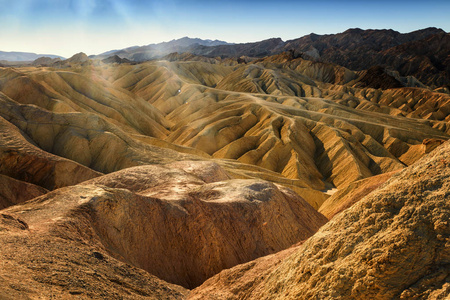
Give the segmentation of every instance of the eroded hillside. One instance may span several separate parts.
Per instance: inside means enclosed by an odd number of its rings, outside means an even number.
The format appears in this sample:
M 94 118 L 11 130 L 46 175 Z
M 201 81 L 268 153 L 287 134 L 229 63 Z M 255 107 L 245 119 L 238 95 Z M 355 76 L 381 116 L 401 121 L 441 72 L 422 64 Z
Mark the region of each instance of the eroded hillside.
M 356 180 L 400 169 L 414 162 L 425 153 L 422 143 L 427 138 L 446 140 L 448 136 L 449 95 L 418 88 L 377 89 L 358 87 L 359 78 L 365 77 L 342 67 L 280 55 L 249 64 L 233 65 L 195 61 L 151 62 L 137 65 L 123 64 L 79 63 L 77 58 L 73 66 L 61 69 L 47 68 L 2 69 L 0 73 L 0 89 L 2 93 L 2 117 L 15 126 L 43 150 L 74 161 L 98 172 L 107 173 L 136 165 L 188 159 L 217 159 L 220 164 L 240 177 L 269 179 L 293 188 L 317 208 L 324 199 L 316 192 L 333 186 L 340 187 Z
M 334 218 L 303 244 L 279 253 L 225 271 L 207 281 L 191 293 L 189 299 L 395 299 L 446 299 L 450 294 L 449 271 L 450 247 L 450 206 L 449 197 L 450 179 L 449 142 L 437 150 L 413 165 L 392 176 L 385 184 L 370 192 L 357 203 Z
M 162 60 L 137 64 L 115 58 L 102 61 L 91 60 L 83 54 L 42 67 L 0 68 L 0 193 L 1 223 L 0 238 L 6 246 L 0 252 L 5 265 L 0 274 L 3 297 L 71 296 L 112 298 L 120 295 L 125 298 L 184 298 L 189 291 L 223 270 L 249 262 L 249 272 L 257 273 L 253 266 L 267 274 L 279 267 L 275 261 L 293 255 L 309 255 L 305 247 L 324 234 L 315 232 L 336 214 L 328 225 L 331 237 L 342 233 L 342 240 L 352 236 L 350 224 L 337 225 L 349 208 L 362 206 L 366 194 L 410 171 L 419 160 L 450 138 L 450 95 L 443 90 L 433 90 L 411 76 L 407 78 L 384 68 L 355 71 L 333 64 L 306 60 L 291 51 L 249 62 L 173 54 Z M 216 294 L 224 290 L 220 278 L 214 277 L 190 296 L 200 297 L 212 288 Z M 259 277 L 253 297 L 269 295 L 279 287 L 280 273 L 264 286 L 277 285 L 268 292 L 258 286 L 267 277 Z M 247 292 L 238 289 L 230 294 L 239 298 Z M 280 291 L 291 297 L 291 291 L 283 287 Z M 326 295 L 312 289 L 311 295 Z M 392 216 L 384 215 L 387 224 Z M 299 285 L 294 292 L 303 293 Z M 335 288 L 337 294 L 346 292 Z

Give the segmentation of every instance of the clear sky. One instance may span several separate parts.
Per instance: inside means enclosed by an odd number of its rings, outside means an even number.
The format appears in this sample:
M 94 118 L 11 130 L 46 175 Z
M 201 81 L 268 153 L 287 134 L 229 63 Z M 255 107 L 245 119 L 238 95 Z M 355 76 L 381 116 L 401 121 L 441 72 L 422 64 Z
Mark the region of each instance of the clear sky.
M 0 0 L 0 50 L 31 52 L 43 54 L 56 54 L 68 57 L 79 52 L 84 52 L 89 55 L 136 45 L 145 45 L 180 38 L 186 36 L 207 39 L 218 39 L 230 42 L 251 42 L 279 36 L 284 40 L 294 39 L 313 32 L 318 34 L 339 33 L 349 28 L 376 29 L 392 29 L 402 32 L 407 32 L 428 27 L 438 27 L 450 32 L 450 0 L 407 1 L 403 0 L 348 0 L 340 1 L 326 0 L 322 1 L 284 0 L 275 1 L 261 0 L 233 0 L 229 1 L 201 0 Z

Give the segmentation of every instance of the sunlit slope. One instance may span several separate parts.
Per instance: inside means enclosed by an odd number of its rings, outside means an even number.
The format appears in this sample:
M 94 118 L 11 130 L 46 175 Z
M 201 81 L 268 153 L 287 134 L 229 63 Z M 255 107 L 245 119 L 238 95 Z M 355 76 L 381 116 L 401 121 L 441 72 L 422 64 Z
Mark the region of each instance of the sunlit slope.
M 195 158 L 173 150 L 160 148 L 136 139 L 128 132 L 99 115 L 91 113 L 72 112 L 68 113 L 51 112 L 34 105 L 20 104 L 4 95 L 0 100 L 0 116 L 9 122 L 10 130 L 5 130 L 12 140 L 17 136 L 26 136 L 26 139 L 22 137 L 22 144 L 27 146 L 34 145 L 47 152 L 66 158 L 97 171 L 107 173 L 142 164 L 162 164 L 176 160 L 191 159 Z
M 33 104 L 50 111 L 57 112 L 71 112 L 92 113 L 100 116 L 110 122 L 120 126 L 125 130 L 131 133 L 138 133 L 161 138 L 166 136 L 169 125 L 159 111 L 140 98 L 125 90 L 116 88 L 98 73 L 102 69 L 94 69 L 90 65 L 75 70 L 71 69 L 49 69 L 33 68 L 16 70 L 12 69 L 0 69 L 0 88 L 3 93 L 19 103 L 26 104 Z
M 237 69 L 232 73 L 224 78 L 217 84 L 217 88 L 241 92 L 314 97 L 319 97 L 333 100 L 356 109 L 377 111 L 387 114 L 426 119 L 434 121 L 432 126 L 448 132 L 450 128 L 437 121 L 450 121 L 450 94 L 431 90 L 412 76 L 402 77 L 397 72 L 387 71 L 382 68 L 373 68 L 380 72 L 367 71 L 355 72 L 340 66 L 327 63 L 314 62 L 297 58 L 285 53 L 276 56 L 264 58 L 252 64 Z M 373 87 L 378 85 L 384 86 L 384 89 Z
M 138 165 L 153 164 L 164 164 L 184 160 L 207 160 L 212 158 L 203 151 L 174 144 L 164 140 L 138 133 L 130 127 L 114 121 L 104 115 L 91 112 L 59 112 L 51 111 L 32 104 L 20 104 L 2 93 L 0 111 L 0 115 L 4 120 L 5 144 L 2 150 L 2 174 L 39 185 L 49 189 L 74 184 L 83 180 L 98 176 L 96 171 L 107 173 Z M 320 192 L 300 185 L 298 180 L 287 179 L 281 174 L 262 168 L 233 161 L 224 161 L 220 163 L 233 174 L 234 178 L 263 178 L 292 188 L 308 198 L 306 199 L 317 209 L 326 197 Z M 53 160 L 64 160 L 60 157 L 68 158 L 67 162 L 73 163 L 73 168 L 59 168 L 53 167 Z M 18 146 L 21 150 L 18 155 L 24 159 L 18 159 L 11 155 Z M 23 139 L 20 145 L 16 146 L 12 141 Z M 88 167 L 83 170 L 82 165 Z
M 200 149 L 217 158 L 229 158 L 256 165 L 278 172 L 289 178 L 300 178 L 311 187 L 320 188 L 321 174 L 336 185 L 401 168 L 403 155 L 411 149 L 422 151 L 422 141 L 429 137 L 447 137 L 444 133 L 431 128 L 422 120 L 400 118 L 373 112 L 357 111 L 320 98 L 266 97 L 268 96 L 229 93 L 222 101 L 215 102 L 208 99 L 208 105 L 202 106 L 204 99 L 200 98 L 180 107 L 168 116 L 169 120 L 177 124 L 169 137 L 170 141 Z
M 283 54 L 247 64 L 224 64 L 201 61 L 156 61 L 139 64 L 111 64 L 95 63 L 63 68 L 0 68 L 0 90 L 11 99 L 3 108 L 2 115 L 30 137 L 43 150 L 73 160 L 94 170 L 107 173 L 135 165 L 165 163 L 181 160 L 196 160 L 215 159 L 237 178 L 262 178 L 291 187 L 317 208 L 326 199 L 319 191 L 335 186 L 342 187 L 354 181 L 403 168 L 420 158 L 426 152 L 425 139 L 448 140 L 448 95 L 421 88 L 375 89 L 361 86 L 361 74 L 335 65 L 308 61 Z M 14 115 L 12 111 L 26 111 L 21 115 Z
M 167 141 L 201 150 L 216 158 L 234 159 L 262 167 L 279 173 L 288 178 L 301 179 L 303 185 L 317 189 L 324 189 L 323 178 L 338 186 L 373 175 L 399 169 L 423 155 L 422 142 L 425 138 L 446 138 L 447 125 L 440 121 L 427 121 L 409 118 L 401 118 L 401 110 L 358 98 L 350 93 L 339 96 L 344 90 L 385 91 L 370 89 L 360 89 L 345 85 L 356 81 L 357 74 L 344 68 L 326 64 L 313 63 L 298 59 L 288 63 L 267 62 L 229 67 L 190 62 L 176 63 L 161 62 L 147 63 L 152 68 L 156 68 L 163 78 L 144 75 L 143 66 L 135 67 L 137 75 L 127 73 L 124 78 L 141 76 L 146 84 L 141 90 L 139 82 L 130 87 L 133 92 L 145 94 L 148 101 L 166 114 L 166 119 L 173 124 Z M 214 80 L 210 80 L 211 68 L 223 70 Z M 197 76 L 203 72 L 208 80 L 208 84 L 200 82 Z M 399 97 L 408 98 L 411 94 L 400 93 Z M 415 156 L 409 155 L 407 151 L 420 152 Z M 322 98 L 331 98 L 332 102 Z M 323 96 L 313 98 L 308 96 Z

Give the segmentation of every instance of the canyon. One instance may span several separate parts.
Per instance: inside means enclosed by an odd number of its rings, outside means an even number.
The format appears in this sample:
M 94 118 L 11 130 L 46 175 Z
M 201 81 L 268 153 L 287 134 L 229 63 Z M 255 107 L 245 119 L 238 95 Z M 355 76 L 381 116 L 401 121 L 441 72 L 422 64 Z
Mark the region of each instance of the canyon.
M 285 42 L 275 39 L 256 43 L 242 44 L 184 39 L 170 43 L 130 48 L 95 56 L 79 53 L 68 59 L 40 58 L 31 63 L 0 67 L 0 299 L 115 299 L 444 299 L 450 295 L 450 207 L 449 196 L 450 80 L 448 33 L 434 27 L 406 34 L 385 30 L 350 29 L 338 35 L 311 35 Z

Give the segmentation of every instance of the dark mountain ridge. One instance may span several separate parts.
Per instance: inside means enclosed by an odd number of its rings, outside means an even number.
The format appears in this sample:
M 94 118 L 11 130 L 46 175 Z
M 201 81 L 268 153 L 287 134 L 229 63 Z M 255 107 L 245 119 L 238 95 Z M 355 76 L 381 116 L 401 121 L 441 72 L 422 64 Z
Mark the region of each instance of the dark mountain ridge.
M 402 33 L 389 29 L 368 29 L 352 28 L 337 34 L 318 35 L 313 33 L 294 40 L 284 41 L 280 38 L 273 38 L 257 42 L 234 44 L 218 41 L 184 38 L 168 42 L 140 47 L 133 47 L 113 52 L 105 52 L 109 55 L 102 54 L 94 57 L 103 59 L 112 55 L 138 62 L 154 59 L 160 59 L 174 52 L 183 53 L 187 52 L 199 56 L 227 58 L 251 57 L 256 58 L 279 54 L 285 51 L 292 51 L 296 56 L 300 56 L 306 59 L 337 64 L 355 71 L 367 70 L 375 66 L 381 66 L 392 71 L 398 71 L 401 77 L 413 76 L 432 88 L 450 85 L 450 60 L 448 55 L 450 51 L 450 35 L 441 29 L 431 27 L 407 33 Z
M 334 35 L 317 35 L 313 34 L 294 40 L 285 42 L 284 50 L 294 49 L 299 52 L 307 53 L 313 51 L 318 54 L 317 60 L 334 63 L 356 71 L 365 70 L 378 65 L 398 70 L 401 76 L 414 76 L 429 86 L 444 86 L 450 84 L 448 52 L 450 52 L 449 35 L 441 29 L 435 28 L 428 28 L 403 34 L 393 30 L 364 30 L 356 28 Z

